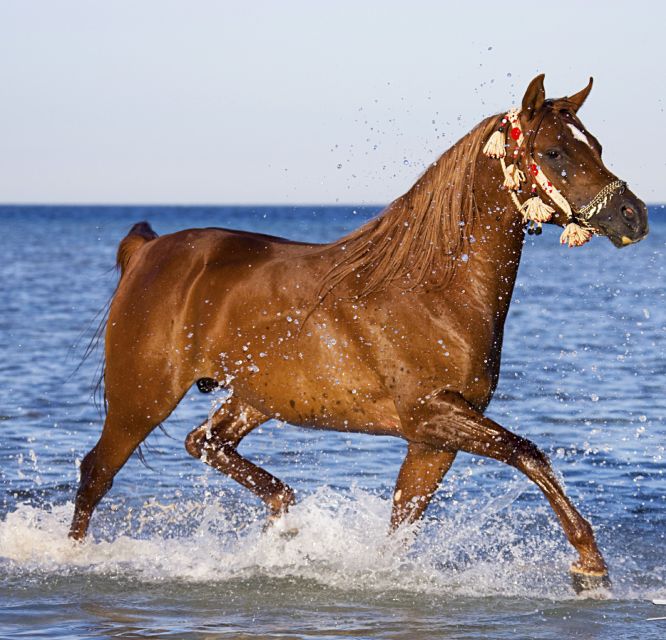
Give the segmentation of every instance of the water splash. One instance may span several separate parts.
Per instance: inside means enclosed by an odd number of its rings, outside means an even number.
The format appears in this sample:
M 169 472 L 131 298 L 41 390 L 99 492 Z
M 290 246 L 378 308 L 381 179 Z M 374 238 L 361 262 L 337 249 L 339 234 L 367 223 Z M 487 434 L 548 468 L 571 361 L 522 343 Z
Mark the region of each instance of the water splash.
M 466 507 L 447 503 L 448 514 L 415 526 L 406 527 L 390 538 L 386 534 L 391 502 L 356 488 L 344 494 L 325 487 L 308 496 L 276 525 L 266 528 L 262 510 L 246 508 L 246 524 L 239 525 L 238 513 L 230 513 L 229 506 L 214 498 L 203 506 L 194 502 L 169 505 L 154 500 L 125 516 L 126 531 L 109 539 L 74 544 L 66 538 L 73 505 L 66 504 L 47 509 L 21 504 L 0 523 L 0 563 L 8 573 L 34 572 L 59 575 L 77 573 L 125 577 L 148 582 L 170 581 L 221 582 L 242 578 L 288 578 L 311 581 L 327 587 L 375 592 L 399 590 L 416 593 L 481 597 L 496 595 L 566 600 L 574 597 L 565 572 L 573 555 L 555 530 L 550 530 L 545 508 L 512 510 L 512 505 L 522 490 L 516 485 L 506 493 Z M 664 597 L 664 590 L 648 594 L 631 584 L 622 586 L 614 597 Z M 104 525 L 104 516 L 96 521 L 96 528 Z M 186 521 L 190 530 L 182 532 Z M 296 529 L 297 535 L 285 535 Z

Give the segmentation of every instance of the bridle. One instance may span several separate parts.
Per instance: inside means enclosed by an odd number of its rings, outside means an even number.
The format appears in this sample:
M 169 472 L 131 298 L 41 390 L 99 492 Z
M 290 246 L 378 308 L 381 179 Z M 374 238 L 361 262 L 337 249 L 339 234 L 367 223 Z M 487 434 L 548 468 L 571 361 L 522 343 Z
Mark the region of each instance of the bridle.
M 594 215 L 604 208 L 608 202 L 616 193 L 620 195 L 626 190 L 627 186 L 626 182 L 618 179 L 605 186 L 590 202 L 575 213 L 576 217 L 586 222 Z
M 597 195 L 587 204 L 583 207 L 577 210 L 569 207 L 572 212 L 572 220 L 582 226 L 590 229 L 594 235 L 594 231 L 589 224 L 590 218 L 604 208 L 608 202 L 616 192 L 620 195 L 627 189 L 627 182 L 618 179 L 604 186 Z M 543 110 L 540 116 L 537 126 L 530 130 L 527 140 L 526 148 L 529 157 L 534 158 L 534 146 L 536 138 L 548 111 Z
M 568 221 L 560 237 L 560 242 L 570 247 L 583 245 L 590 240 L 595 230 L 589 223 L 590 218 L 603 209 L 614 195 L 623 193 L 627 186 L 624 181 L 616 180 L 608 184 L 587 204 L 576 211 L 546 176 L 539 165 L 534 160 L 533 150 L 536 137 L 547 112 L 543 112 L 536 127 L 531 130 L 523 151 L 523 144 L 525 140 L 520 123 L 520 111 L 512 108 L 502 119 L 498 128 L 491 136 L 482 150 L 486 156 L 500 160 L 504 178 L 503 186 L 509 190 L 513 203 L 523 216 L 523 221 L 528 224 L 528 234 L 541 234 L 541 224 L 550 220 L 555 210 L 541 199 L 538 193 L 538 187 L 546 194 L 553 203 L 563 211 Z M 526 169 L 529 177 L 532 181 L 529 199 L 521 203 L 517 194 L 523 192 L 521 185 L 526 179 L 525 174 L 517 165 L 524 156 L 527 165 Z M 506 133 L 515 145 L 510 154 L 513 160 L 512 164 L 506 166 L 507 147 L 512 146 L 506 143 Z

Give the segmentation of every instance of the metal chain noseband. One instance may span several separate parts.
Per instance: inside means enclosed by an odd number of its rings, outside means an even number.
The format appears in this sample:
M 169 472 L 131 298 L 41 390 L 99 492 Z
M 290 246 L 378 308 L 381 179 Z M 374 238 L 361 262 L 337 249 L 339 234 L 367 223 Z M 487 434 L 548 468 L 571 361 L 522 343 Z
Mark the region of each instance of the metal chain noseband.
M 595 214 L 605 207 L 609 200 L 617 193 L 621 195 L 625 190 L 627 186 L 626 182 L 618 179 L 608 184 L 586 205 L 577 211 L 574 212 L 577 217 L 586 222 Z

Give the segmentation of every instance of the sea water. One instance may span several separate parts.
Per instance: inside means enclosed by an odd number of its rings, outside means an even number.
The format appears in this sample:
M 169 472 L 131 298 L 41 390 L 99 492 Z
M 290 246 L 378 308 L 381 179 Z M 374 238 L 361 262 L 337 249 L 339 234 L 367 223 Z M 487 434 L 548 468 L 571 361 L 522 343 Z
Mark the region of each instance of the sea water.
M 315 242 L 330 241 L 367 220 L 378 209 L 334 207 L 0 207 L 0 638 L 150 637 L 197 638 L 405 638 L 666 638 L 666 608 L 651 601 L 666 598 L 666 229 L 661 206 L 651 207 L 651 234 L 643 243 L 618 250 L 602 237 L 577 250 L 559 247 L 555 228 L 527 241 L 506 329 L 500 385 L 487 413 L 506 427 L 538 443 L 550 456 L 572 499 L 593 524 L 611 570 L 613 589 L 602 598 L 576 597 L 566 571 L 575 556 L 541 492 L 517 471 L 496 462 L 460 454 L 421 523 L 387 538 L 392 489 L 406 446 L 400 439 L 308 431 L 271 421 L 242 441 L 241 452 L 296 488 L 299 503 L 275 528 L 264 528 L 266 511 L 256 497 L 184 452 L 185 434 L 204 420 L 219 397 L 190 392 L 164 426 L 148 439 L 144 452 L 148 468 L 135 456 L 127 463 L 93 517 L 90 538 L 80 546 L 66 540 L 80 461 L 99 436 L 102 420 L 90 396 L 101 354 L 97 352 L 81 364 L 82 355 L 116 281 L 114 258 L 117 243 L 136 220 L 148 219 L 159 234 L 196 226 L 240 228 Z

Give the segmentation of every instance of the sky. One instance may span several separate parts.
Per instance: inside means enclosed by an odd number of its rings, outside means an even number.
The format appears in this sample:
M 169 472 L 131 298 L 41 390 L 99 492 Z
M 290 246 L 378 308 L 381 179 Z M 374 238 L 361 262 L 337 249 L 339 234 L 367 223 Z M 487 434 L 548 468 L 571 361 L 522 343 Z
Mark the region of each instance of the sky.
M 584 124 L 603 144 L 606 164 L 648 202 L 666 201 L 665 32 L 666 4 L 654 1 L 568 1 L 523 3 L 338 0 L 225 2 L 208 0 L 0 0 L 0 203 L 219 204 L 379 204 L 391 201 L 410 187 L 425 167 L 483 118 L 518 104 L 531 78 L 544 71 L 548 97 L 570 96 L 594 77 L 594 89 L 579 114 Z

